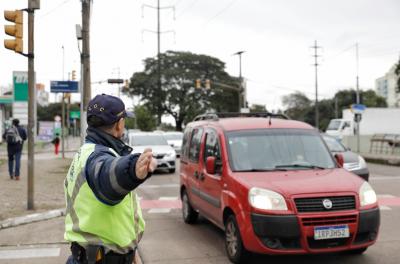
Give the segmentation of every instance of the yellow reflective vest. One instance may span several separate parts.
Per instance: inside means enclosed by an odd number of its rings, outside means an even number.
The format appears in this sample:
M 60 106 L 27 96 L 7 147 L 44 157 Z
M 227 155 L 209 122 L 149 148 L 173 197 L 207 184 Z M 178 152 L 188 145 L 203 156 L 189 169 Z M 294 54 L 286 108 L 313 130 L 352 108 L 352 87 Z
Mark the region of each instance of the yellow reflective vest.
M 121 202 L 113 206 L 105 204 L 98 200 L 86 181 L 85 168 L 86 162 L 95 149 L 95 144 L 89 143 L 85 143 L 80 149 L 75 156 L 71 165 L 64 183 L 66 203 L 65 232 L 64 237 L 67 241 L 76 242 L 84 247 L 88 245 L 103 245 L 106 251 L 111 250 L 117 253 L 123 254 L 127 253 L 131 250 L 135 249 L 143 233 L 145 225 L 140 206 L 136 193 L 133 191 L 127 194 Z M 109 150 L 117 157 L 120 156 L 112 149 Z

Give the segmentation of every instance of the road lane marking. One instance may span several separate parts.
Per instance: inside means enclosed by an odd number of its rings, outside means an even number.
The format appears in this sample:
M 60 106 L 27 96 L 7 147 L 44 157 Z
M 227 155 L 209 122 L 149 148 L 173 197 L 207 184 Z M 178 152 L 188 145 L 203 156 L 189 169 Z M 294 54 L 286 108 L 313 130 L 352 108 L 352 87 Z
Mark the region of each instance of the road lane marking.
M 395 198 L 395 196 L 390 194 L 377 194 L 378 199 L 383 198 Z
M 59 257 L 60 255 L 60 248 L 37 248 L 35 249 L 22 249 L 4 250 L 0 250 L 0 259 L 17 259 L 32 258 L 53 257 Z
M 171 208 L 155 208 L 148 210 L 148 213 L 169 213 L 171 212 Z
M 383 206 L 381 205 L 379 206 L 380 210 L 393 210 L 389 207 L 387 206 Z
M 175 197 L 160 197 L 159 200 L 178 200 L 178 197 L 174 196 Z

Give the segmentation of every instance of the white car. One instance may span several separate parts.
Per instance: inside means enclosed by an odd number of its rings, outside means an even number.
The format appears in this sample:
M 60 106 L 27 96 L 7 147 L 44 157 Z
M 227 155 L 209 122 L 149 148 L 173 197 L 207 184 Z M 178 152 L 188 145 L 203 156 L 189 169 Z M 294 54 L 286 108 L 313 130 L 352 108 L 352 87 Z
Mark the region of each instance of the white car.
M 170 173 L 174 173 L 176 169 L 176 153 L 174 149 L 170 146 L 165 138 L 162 134 L 154 133 L 149 133 L 144 132 L 140 133 L 129 133 L 129 144 L 133 149 L 132 153 L 142 153 L 147 148 L 151 148 L 153 152 L 153 157 L 157 159 L 158 164 L 157 169 L 167 169 Z
M 178 157 L 180 156 L 181 152 L 182 143 L 183 137 L 183 133 L 181 132 L 166 132 L 165 131 L 164 136 L 167 140 L 168 144 L 174 148 L 176 152 Z

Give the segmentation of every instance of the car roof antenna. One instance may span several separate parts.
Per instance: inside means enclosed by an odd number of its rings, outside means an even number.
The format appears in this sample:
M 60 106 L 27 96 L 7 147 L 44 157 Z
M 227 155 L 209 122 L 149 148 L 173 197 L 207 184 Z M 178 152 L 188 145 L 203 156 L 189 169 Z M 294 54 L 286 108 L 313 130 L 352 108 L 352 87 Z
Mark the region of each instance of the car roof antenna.
M 271 126 L 271 115 L 269 115 L 269 126 Z

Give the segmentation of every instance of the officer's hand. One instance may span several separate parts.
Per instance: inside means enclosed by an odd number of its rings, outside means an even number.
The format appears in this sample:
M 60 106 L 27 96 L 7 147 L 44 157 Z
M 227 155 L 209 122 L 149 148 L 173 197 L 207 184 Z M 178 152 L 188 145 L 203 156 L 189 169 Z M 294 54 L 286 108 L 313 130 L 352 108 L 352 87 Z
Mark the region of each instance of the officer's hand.
M 144 150 L 144 151 L 139 157 L 136 163 L 135 169 L 136 175 L 139 179 L 144 179 L 147 175 L 149 172 L 153 172 L 156 169 L 157 165 L 157 160 L 153 158 L 152 153 L 152 149 L 148 148 Z

